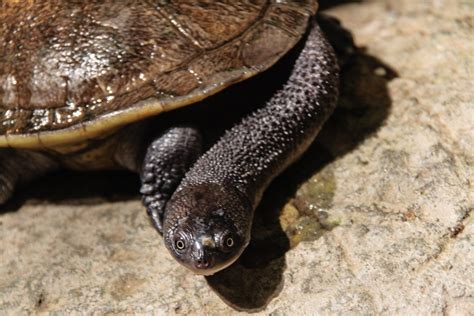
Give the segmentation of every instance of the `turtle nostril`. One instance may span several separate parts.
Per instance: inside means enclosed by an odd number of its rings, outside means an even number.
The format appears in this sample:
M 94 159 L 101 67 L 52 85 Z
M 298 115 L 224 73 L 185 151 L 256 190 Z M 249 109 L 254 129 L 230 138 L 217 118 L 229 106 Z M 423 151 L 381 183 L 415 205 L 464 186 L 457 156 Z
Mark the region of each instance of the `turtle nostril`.
M 195 263 L 196 268 L 201 269 L 205 269 L 210 267 L 211 265 L 211 261 L 205 258 L 201 258 L 196 260 Z

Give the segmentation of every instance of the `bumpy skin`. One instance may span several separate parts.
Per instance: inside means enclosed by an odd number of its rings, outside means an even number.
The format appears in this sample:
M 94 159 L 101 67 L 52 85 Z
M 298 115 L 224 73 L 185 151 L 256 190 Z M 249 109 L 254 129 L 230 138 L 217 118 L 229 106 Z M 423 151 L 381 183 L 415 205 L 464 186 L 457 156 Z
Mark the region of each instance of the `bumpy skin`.
M 338 66 L 332 48 L 325 39 L 317 23 L 313 22 L 304 47 L 296 61 L 292 73 L 287 82 L 263 107 L 257 110 L 231 129 L 208 151 L 201 157 L 187 174 L 167 205 L 164 218 L 164 240 L 169 251 L 180 263 L 199 274 L 211 274 L 226 267 L 235 261 L 249 242 L 253 211 L 258 204 L 264 191 L 272 179 L 298 158 L 312 142 L 323 124 L 335 107 L 338 94 Z

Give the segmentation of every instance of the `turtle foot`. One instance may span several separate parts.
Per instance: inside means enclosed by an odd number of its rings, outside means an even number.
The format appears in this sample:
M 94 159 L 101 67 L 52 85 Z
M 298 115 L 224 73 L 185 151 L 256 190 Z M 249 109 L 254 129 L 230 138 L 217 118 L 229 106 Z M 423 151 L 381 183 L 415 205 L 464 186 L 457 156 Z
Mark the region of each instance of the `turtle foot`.
M 141 170 L 141 177 L 142 185 L 140 191 L 142 195 L 142 201 L 153 224 L 160 234 L 163 230 L 163 220 L 166 204 L 180 183 L 187 171 L 196 160 L 201 152 L 201 136 L 199 131 L 193 127 L 175 127 L 167 130 L 156 138 L 149 146 L 146 153 Z

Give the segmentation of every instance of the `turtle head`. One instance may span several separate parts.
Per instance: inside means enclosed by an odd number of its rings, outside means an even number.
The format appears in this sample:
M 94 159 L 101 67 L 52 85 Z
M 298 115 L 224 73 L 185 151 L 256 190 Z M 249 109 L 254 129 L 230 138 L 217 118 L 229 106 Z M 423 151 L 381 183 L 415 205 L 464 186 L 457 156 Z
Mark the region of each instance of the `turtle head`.
M 248 244 L 250 237 L 251 221 L 253 213 L 250 204 L 246 198 L 234 188 L 225 188 L 219 185 L 207 183 L 179 188 L 168 203 L 165 212 L 163 235 L 165 244 L 168 250 L 177 261 L 197 274 L 210 275 L 231 265 L 240 255 Z

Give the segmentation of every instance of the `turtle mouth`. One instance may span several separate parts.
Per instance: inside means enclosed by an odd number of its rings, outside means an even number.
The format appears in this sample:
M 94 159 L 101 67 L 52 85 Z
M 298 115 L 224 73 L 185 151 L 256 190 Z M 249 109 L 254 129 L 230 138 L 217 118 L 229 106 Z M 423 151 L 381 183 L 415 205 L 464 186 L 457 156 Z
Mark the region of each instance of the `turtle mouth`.
M 244 249 L 236 249 L 236 251 L 229 253 L 222 252 L 213 247 L 209 247 L 209 240 L 205 237 L 194 243 L 193 247 L 185 254 L 178 254 L 174 251 L 170 251 L 180 264 L 188 269 L 193 273 L 197 275 L 210 276 L 232 265 L 239 257 L 243 250 Z
M 216 265 L 213 264 L 211 259 L 210 265 L 206 267 L 206 263 L 202 264 L 200 264 L 197 260 L 195 265 L 190 265 L 183 263 L 182 264 L 196 275 L 203 276 L 211 276 L 217 273 L 233 264 L 237 260 L 239 256 L 235 256 L 235 257 L 228 261 L 227 262 Z

